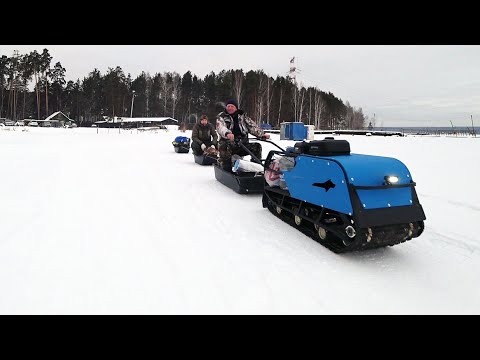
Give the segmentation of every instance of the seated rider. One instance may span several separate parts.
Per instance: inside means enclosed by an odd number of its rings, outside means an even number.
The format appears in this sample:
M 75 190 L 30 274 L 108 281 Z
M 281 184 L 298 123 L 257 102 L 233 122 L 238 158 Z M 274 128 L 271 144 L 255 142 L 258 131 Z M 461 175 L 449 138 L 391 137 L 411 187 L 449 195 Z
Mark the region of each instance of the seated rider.
M 192 152 L 196 155 L 202 155 L 209 148 L 216 150 L 218 143 L 218 136 L 216 131 L 214 125 L 209 123 L 207 115 L 202 115 L 199 120 L 199 122 L 194 125 L 192 132 L 192 145 L 191 143 Z
M 236 139 L 240 140 L 242 144 L 252 152 L 258 159 L 262 159 L 262 147 L 260 143 L 249 143 L 248 134 L 251 134 L 256 137 L 262 137 L 268 139 L 270 136 L 263 131 L 252 119 L 245 114 L 243 110 L 238 109 L 238 104 L 236 100 L 233 99 L 226 101 L 225 110 L 218 114 L 216 120 L 216 128 L 220 138 L 218 146 L 219 153 L 219 157 L 217 161 L 219 166 L 228 171 L 232 171 L 232 155 L 244 156 L 249 155 L 239 144 L 234 141 Z

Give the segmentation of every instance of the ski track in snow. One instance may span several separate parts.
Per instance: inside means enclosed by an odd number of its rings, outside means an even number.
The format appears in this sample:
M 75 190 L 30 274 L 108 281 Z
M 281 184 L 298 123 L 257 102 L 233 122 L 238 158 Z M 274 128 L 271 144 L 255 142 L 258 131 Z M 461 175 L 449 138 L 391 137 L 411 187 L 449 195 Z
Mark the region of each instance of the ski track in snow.
M 447 197 L 443 196 L 437 196 L 429 194 L 423 193 L 423 192 L 418 195 L 422 197 L 423 198 L 430 198 L 441 201 L 443 203 L 447 203 L 454 206 L 464 209 L 478 212 L 480 211 L 480 207 L 471 204 L 465 203 L 460 202 L 449 199 Z

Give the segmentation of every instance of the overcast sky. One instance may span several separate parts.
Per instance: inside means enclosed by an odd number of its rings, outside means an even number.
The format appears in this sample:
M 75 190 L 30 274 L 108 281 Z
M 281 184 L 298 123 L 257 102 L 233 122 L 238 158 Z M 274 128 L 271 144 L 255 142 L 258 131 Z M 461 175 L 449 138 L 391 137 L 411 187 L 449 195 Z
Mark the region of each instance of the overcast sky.
M 355 107 L 362 107 L 365 114 L 371 118 L 375 117 L 377 126 L 451 126 L 450 121 L 456 126 L 471 126 L 470 114 L 475 125 L 480 127 L 480 45 L 474 45 L 260 45 L 17 45 L 0 45 L 0 55 L 12 56 L 14 48 L 22 54 L 47 48 L 52 56 L 52 66 L 59 61 L 66 69 L 67 80 L 81 79 L 96 67 L 104 74 L 110 67 L 120 66 L 126 74 L 130 73 L 134 79 L 143 70 L 153 75 L 158 72 L 175 71 L 183 75 L 188 70 L 202 78 L 211 71 L 216 72 L 232 69 L 255 70 L 262 69 L 273 78 L 278 75 L 287 76 L 291 58 L 295 56 L 298 69 L 297 80 L 307 86 L 315 86 L 324 91 L 329 92 Z

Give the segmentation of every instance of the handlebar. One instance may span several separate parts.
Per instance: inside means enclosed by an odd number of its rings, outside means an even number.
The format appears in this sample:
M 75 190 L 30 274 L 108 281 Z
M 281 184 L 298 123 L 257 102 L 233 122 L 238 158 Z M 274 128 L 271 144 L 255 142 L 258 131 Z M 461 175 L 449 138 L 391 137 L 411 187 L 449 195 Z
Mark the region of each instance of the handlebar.
M 226 140 L 228 141 L 243 148 L 252 158 L 256 162 L 262 165 L 263 165 L 262 160 L 257 158 L 243 143 L 242 140 L 254 140 L 266 142 L 272 144 L 278 148 L 283 152 L 285 152 L 285 150 L 274 142 L 265 138 L 261 137 L 254 137 L 252 138 L 249 137 L 245 138 L 236 138 L 233 140 Z

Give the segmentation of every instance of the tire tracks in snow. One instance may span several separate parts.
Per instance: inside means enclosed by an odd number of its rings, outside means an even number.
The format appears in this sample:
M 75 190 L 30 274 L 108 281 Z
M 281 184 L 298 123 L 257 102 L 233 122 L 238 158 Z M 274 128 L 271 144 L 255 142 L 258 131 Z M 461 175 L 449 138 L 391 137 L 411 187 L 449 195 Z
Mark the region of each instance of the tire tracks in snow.
M 480 212 L 480 207 L 475 205 L 461 202 L 449 199 L 439 196 L 437 196 L 429 194 L 419 193 L 419 197 L 421 201 L 422 198 L 430 198 L 435 200 L 439 200 L 446 203 L 469 210 L 477 211 Z

